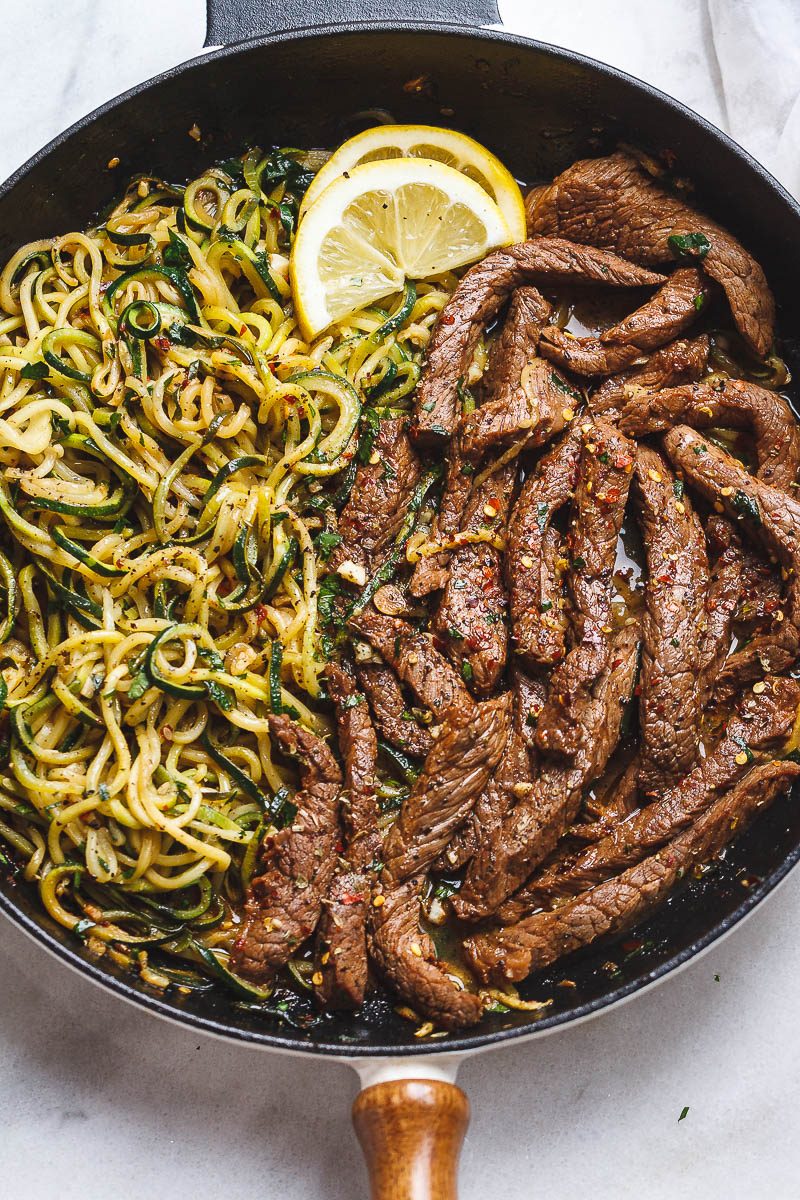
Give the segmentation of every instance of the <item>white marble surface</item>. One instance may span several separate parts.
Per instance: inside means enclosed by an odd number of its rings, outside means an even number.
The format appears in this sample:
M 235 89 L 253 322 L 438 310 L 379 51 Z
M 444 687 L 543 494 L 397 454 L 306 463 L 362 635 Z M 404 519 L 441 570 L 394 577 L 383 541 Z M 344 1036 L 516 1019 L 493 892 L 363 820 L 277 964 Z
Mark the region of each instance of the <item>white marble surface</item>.
M 726 941 L 664 985 L 594 1022 L 529 1044 L 511 1047 L 467 1060 L 459 1077 L 472 1099 L 473 1119 L 463 1158 L 462 1198 L 637 1200 L 695 1200 L 794 1200 L 800 1192 L 800 1125 L 795 1100 L 800 1088 L 796 994 L 800 965 L 800 874 L 795 873 L 772 899 Z M 90 986 L 3 922 L 0 926 L 0 1197 L 142 1200 L 173 1194 L 208 1200 L 220 1195 L 288 1200 L 353 1200 L 366 1194 L 364 1175 L 349 1127 L 348 1108 L 357 1088 L 354 1074 L 342 1065 L 263 1054 L 228 1046 L 163 1023 Z M 65 125 L 121 89 L 199 51 L 205 30 L 202 0 L 139 0 L 134 6 L 92 0 L 36 0 L 24 6 L 1 0 L 5 48 L 29 44 L 35 23 L 36 54 L 5 55 L 0 81 L 0 109 L 6 116 L 0 155 L 2 177 Z M 705 7 L 697 0 L 654 0 L 634 6 L 630 0 L 563 0 L 549 7 L 526 0 L 500 0 L 507 24 L 515 29 L 604 58 L 671 91 L 720 124 L 727 113 Z

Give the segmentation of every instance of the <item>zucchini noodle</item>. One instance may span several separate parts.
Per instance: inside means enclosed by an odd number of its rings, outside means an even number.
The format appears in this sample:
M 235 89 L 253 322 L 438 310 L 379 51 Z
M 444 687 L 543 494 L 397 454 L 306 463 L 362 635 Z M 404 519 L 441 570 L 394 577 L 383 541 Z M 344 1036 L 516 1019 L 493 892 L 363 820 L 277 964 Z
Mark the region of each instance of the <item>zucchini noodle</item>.
M 224 965 L 263 833 L 291 819 L 295 774 L 272 758 L 269 713 L 285 711 L 325 737 L 332 729 L 319 679 L 330 648 L 319 630 L 318 595 L 328 570 L 318 537 L 331 529 L 351 486 L 360 445 L 377 413 L 407 411 L 431 327 L 457 281 L 452 275 L 408 285 L 383 308 L 367 307 L 307 344 L 294 321 L 287 262 L 300 198 L 313 174 L 304 154 L 252 150 L 180 188 L 151 177 L 133 180 L 121 202 L 94 228 L 34 242 L 15 253 L 0 276 L 0 647 L 0 810 L 0 858 L 37 885 L 49 917 L 159 986 L 203 988 L 220 979 L 242 999 L 262 1002 L 268 993 L 239 981 Z M 147 965 L 152 947 L 160 952 L 157 969 Z

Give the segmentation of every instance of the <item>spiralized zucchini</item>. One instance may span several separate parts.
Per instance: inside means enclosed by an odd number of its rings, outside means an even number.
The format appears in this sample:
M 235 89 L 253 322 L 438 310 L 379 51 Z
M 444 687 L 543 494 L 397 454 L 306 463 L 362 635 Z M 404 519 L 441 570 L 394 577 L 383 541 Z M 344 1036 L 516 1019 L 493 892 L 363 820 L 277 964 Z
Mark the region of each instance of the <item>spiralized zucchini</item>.
M 282 708 L 322 735 L 330 732 L 318 682 L 324 662 L 316 598 L 327 567 L 314 539 L 329 527 L 352 482 L 358 446 L 371 410 L 408 408 L 431 326 L 456 282 L 449 276 L 409 286 L 383 309 L 367 308 L 308 345 L 293 318 L 287 260 L 299 198 L 311 177 L 302 155 L 253 151 L 181 187 L 138 178 L 101 226 L 21 247 L 0 275 L 0 708 L 0 838 L 28 880 L 36 881 L 49 916 L 101 949 L 135 963 L 156 986 L 208 987 L 207 975 L 225 980 L 242 998 L 260 1002 L 266 994 L 232 978 L 224 964 L 240 904 L 263 832 L 290 815 L 293 777 L 272 759 L 267 715 Z M 147 949 L 154 946 L 186 961 L 178 970 L 148 966 Z

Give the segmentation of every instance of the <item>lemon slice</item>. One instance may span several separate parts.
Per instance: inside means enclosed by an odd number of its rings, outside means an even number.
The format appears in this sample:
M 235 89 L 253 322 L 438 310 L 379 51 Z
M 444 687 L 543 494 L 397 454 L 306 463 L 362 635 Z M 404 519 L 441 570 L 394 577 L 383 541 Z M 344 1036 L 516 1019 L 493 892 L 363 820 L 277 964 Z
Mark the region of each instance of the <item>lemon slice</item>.
M 497 205 L 478 184 L 453 168 L 432 160 L 406 158 L 366 163 L 335 179 L 315 200 L 300 223 L 291 254 L 290 273 L 296 312 L 304 336 L 310 339 L 336 321 L 402 288 L 407 279 L 421 279 L 459 268 L 484 256 L 490 250 L 516 240 Z
M 478 183 L 499 206 L 512 232 L 514 241 L 523 241 L 527 235 L 524 203 L 520 188 L 511 174 L 498 158 L 476 140 L 454 130 L 422 125 L 385 125 L 366 130 L 350 139 L 337 149 L 316 175 L 307 191 L 300 209 L 301 216 L 331 182 L 362 163 L 408 157 L 423 158 L 441 162 L 461 172 Z

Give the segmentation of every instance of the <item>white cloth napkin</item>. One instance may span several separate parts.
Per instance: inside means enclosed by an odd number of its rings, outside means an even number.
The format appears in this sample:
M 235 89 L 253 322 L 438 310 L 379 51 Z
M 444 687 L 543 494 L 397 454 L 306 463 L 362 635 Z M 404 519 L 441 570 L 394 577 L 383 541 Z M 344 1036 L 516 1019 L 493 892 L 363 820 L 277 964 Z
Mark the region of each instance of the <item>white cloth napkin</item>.
M 498 0 L 502 19 L 508 30 L 570 48 L 613 65 L 651 83 L 695 109 L 743 145 L 794 194 L 800 197 L 800 0 L 652 0 L 636 3 L 633 16 L 633 0 L 562 0 L 556 5 L 533 4 L 530 0 Z

